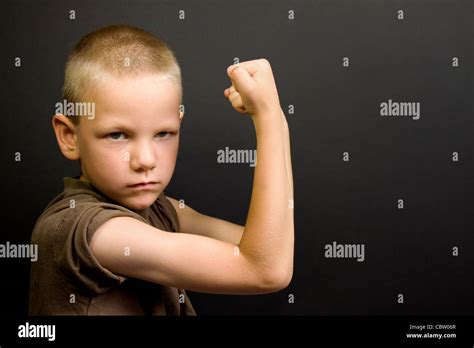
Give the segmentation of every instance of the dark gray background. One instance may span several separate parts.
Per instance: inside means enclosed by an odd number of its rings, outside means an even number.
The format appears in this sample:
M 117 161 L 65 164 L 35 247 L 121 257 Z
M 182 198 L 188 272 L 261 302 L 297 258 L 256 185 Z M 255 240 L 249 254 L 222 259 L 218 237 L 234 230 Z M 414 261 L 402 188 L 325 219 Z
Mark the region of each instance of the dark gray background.
M 216 151 L 228 147 L 236 149 L 255 149 L 255 134 L 250 119 L 234 111 L 222 93 L 229 84 L 226 69 L 236 56 L 242 61 L 265 57 L 270 60 L 290 129 L 295 193 L 295 267 L 292 285 L 278 293 L 255 296 L 237 296 L 188 293 L 199 315 L 212 314 L 473 314 L 474 223 L 473 172 L 473 1 L 461 1 L 91 1 L 2 1 L 2 110 L 1 117 L 2 199 L 0 243 L 28 243 L 35 222 L 51 198 L 62 191 L 62 177 L 78 175 L 78 166 L 61 157 L 50 123 L 56 101 L 60 100 L 64 66 L 70 48 L 82 35 L 108 24 L 128 24 L 139 26 L 165 40 L 173 48 L 182 67 L 186 113 L 182 126 L 180 151 L 173 180 L 165 191 L 170 197 L 182 198 L 197 211 L 244 225 L 246 219 L 254 169 L 245 164 L 217 164 Z M 0 310 L 2 315 L 26 314 L 30 263 L 26 260 L 1 259 Z M 360 263 L 350 259 L 325 259 L 324 244 L 333 242 L 366 244 L 366 261 Z M 421 119 L 380 117 L 379 104 L 388 100 L 421 102 Z M 22 68 L 14 68 L 14 57 L 22 57 Z M 405 210 L 396 209 L 399 197 L 405 200 Z M 451 67 L 451 57 L 459 57 L 460 67 Z M 350 68 L 342 67 L 342 57 L 350 57 Z M 186 10 L 186 20 L 178 20 L 178 10 Z M 344 150 L 350 153 L 350 163 L 341 160 Z M 295 105 L 295 115 L 287 115 L 288 104 Z M 404 10 L 405 20 L 397 20 L 397 9 Z M 452 162 L 451 153 L 459 152 L 460 162 Z M 22 162 L 14 162 L 14 152 L 21 152 Z M 454 258 L 451 247 L 458 246 L 461 254 Z M 398 293 L 404 294 L 405 304 L 397 304 Z M 295 10 L 295 20 L 288 20 L 288 10 Z M 76 10 L 76 20 L 69 20 L 70 9 Z M 288 294 L 295 294 L 295 304 L 288 303 Z

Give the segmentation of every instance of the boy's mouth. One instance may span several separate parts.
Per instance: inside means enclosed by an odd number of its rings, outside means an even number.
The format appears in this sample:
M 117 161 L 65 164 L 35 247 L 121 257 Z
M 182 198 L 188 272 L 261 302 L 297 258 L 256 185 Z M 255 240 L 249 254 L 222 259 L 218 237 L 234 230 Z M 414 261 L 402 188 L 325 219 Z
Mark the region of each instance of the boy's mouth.
M 158 182 L 155 182 L 152 181 L 148 182 L 141 182 L 136 184 L 130 185 L 127 186 L 131 188 L 142 189 L 151 189 L 156 188 L 156 187 L 158 184 Z

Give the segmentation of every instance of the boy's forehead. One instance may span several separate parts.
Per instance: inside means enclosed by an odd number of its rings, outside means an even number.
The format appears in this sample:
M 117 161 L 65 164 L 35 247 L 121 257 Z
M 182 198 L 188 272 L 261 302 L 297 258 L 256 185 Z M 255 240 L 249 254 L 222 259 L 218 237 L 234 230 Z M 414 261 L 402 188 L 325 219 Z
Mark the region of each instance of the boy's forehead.
M 161 75 L 146 75 L 133 78 L 107 80 L 100 83 L 100 88 L 97 88 L 93 96 L 96 106 L 96 121 L 101 122 L 119 122 L 133 116 L 134 120 L 153 117 L 157 121 L 171 125 L 179 121 L 179 106 L 181 102 L 181 95 L 178 86 L 165 76 Z
M 144 125 L 145 129 L 151 123 L 156 126 L 165 127 L 178 127 L 180 123 L 179 120 L 179 115 L 178 111 L 175 113 L 169 113 L 146 115 L 138 113 L 134 114 L 116 113 L 118 114 L 102 113 L 97 113 L 95 118 L 92 120 L 91 125 L 100 127 L 113 126 L 121 126 L 131 128 L 140 127 L 140 125 Z

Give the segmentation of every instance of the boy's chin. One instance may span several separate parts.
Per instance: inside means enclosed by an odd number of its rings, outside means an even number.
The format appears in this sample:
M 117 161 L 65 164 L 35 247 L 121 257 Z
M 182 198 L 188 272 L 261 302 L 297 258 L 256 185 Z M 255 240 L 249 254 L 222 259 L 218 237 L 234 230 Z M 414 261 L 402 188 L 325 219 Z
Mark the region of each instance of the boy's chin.
M 149 192 L 151 193 L 142 194 L 138 197 L 131 197 L 127 199 L 126 198 L 124 202 L 121 203 L 127 208 L 133 210 L 143 210 L 149 207 L 155 202 L 159 195 L 160 194 L 153 193 Z

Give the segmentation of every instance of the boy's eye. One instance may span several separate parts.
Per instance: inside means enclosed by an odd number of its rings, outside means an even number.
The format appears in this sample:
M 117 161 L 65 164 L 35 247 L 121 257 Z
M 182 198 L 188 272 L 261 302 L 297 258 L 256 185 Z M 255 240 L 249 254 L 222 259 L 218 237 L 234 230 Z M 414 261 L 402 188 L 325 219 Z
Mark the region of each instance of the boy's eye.
M 166 132 L 164 131 L 157 134 L 160 138 L 162 138 L 166 137 L 167 134 L 169 134 L 169 132 Z M 159 136 L 162 135 L 164 136 Z
M 112 132 L 107 135 L 107 137 L 113 140 L 121 140 L 126 137 L 125 133 L 121 132 Z M 168 132 L 165 131 L 157 133 L 157 136 L 160 138 L 164 138 L 170 133 Z
M 108 134 L 108 137 L 111 139 L 116 140 L 120 140 L 122 135 L 124 135 L 124 133 L 122 132 L 115 132 Z

